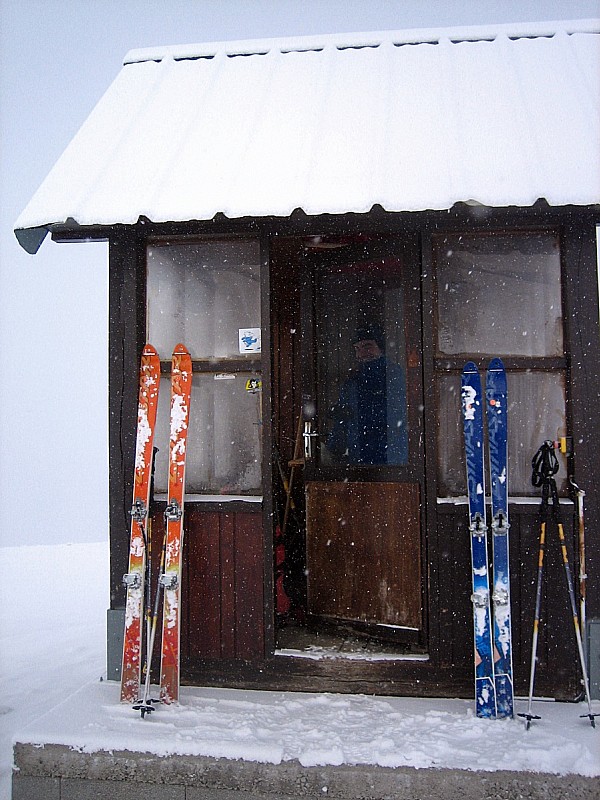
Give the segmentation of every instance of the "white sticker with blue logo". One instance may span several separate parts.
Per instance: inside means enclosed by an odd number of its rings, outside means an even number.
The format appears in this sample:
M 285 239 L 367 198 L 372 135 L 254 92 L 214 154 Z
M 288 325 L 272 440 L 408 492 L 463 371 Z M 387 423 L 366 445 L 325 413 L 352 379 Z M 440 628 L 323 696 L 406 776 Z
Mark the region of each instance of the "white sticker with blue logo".
M 240 354 L 253 353 L 261 353 L 261 328 L 245 328 L 243 329 L 239 329 L 239 350 Z

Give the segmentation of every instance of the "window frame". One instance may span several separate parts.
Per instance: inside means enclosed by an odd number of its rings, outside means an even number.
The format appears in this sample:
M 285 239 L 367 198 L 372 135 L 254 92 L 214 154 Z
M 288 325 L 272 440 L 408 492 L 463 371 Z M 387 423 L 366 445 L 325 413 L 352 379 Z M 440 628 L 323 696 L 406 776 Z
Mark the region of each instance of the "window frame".
M 259 375 L 264 387 L 265 373 L 265 346 L 270 341 L 265 335 L 263 288 L 265 266 L 264 251 L 264 244 L 261 237 L 245 235 L 216 235 L 180 236 L 152 236 L 145 241 L 144 252 L 145 290 L 144 302 L 145 336 L 147 341 L 149 334 L 149 308 L 148 285 L 149 262 L 148 253 L 150 249 L 162 246 L 191 246 L 209 241 L 225 244 L 230 243 L 251 242 L 257 244 L 259 251 L 259 265 L 260 274 L 259 303 L 261 311 L 262 349 L 260 353 L 243 355 L 236 357 L 195 358 L 192 353 L 192 374 L 253 373 Z M 228 495 L 219 496 L 222 501 L 230 504 L 235 499 L 250 502 L 262 501 L 264 497 L 264 454 L 265 442 L 261 439 L 262 456 L 261 461 L 262 489 L 260 494 L 255 493 Z M 170 378 L 172 369 L 172 358 L 160 358 L 160 378 Z M 216 495 L 193 493 L 186 497 L 186 502 L 214 502 Z M 263 403 L 262 415 L 264 419 L 265 408 Z
M 437 423 L 434 435 L 435 447 L 434 451 L 435 471 L 438 501 L 451 501 L 465 495 L 455 493 L 445 485 L 441 452 L 443 445 L 440 421 L 439 388 L 441 376 L 455 375 L 460 384 L 460 376 L 466 360 L 471 360 L 476 364 L 484 380 L 485 371 L 491 358 L 498 355 L 503 361 L 507 374 L 543 373 L 557 374 L 562 378 L 564 386 L 564 416 L 566 432 L 570 431 L 570 373 L 568 328 L 566 314 L 566 293 L 564 259 L 564 243 L 561 229 L 553 226 L 545 227 L 504 227 L 491 230 L 455 228 L 432 232 L 430 240 L 432 276 L 431 286 L 433 305 L 431 332 L 432 337 L 433 393 L 437 408 L 436 415 Z M 547 236 L 556 238 L 559 246 L 559 284 L 562 331 L 562 354 L 549 356 L 531 355 L 516 355 L 504 353 L 485 354 L 463 353 L 447 355 L 439 352 L 439 308 L 438 253 L 445 239 L 455 240 L 460 237 L 470 238 L 504 237 L 526 237 Z M 537 496 L 533 488 L 527 493 L 511 492 L 511 496 L 533 498 Z M 558 488 L 562 497 L 568 493 L 566 476 Z M 561 474 L 566 475 L 567 471 L 561 463 Z M 559 460 L 564 461 L 565 456 L 559 455 Z M 462 445 L 459 451 L 462 455 Z

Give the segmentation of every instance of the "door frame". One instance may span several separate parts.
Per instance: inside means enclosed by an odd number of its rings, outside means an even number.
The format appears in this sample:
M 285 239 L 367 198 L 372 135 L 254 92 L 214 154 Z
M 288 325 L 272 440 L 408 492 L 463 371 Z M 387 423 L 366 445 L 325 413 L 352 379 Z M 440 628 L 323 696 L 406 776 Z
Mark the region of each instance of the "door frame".
M 301 266 L 301 312 L 302 326 L 301 395 L 303 420 L 314 420 L 318 411 L 315 387 L 317 378 L 316 351 L 316 275 L 319 268 L 353 262 L 371 262 L 386 258 L 400 258 L 402 262 L 402 281 L 404 305 L 404 331 L 407 355 L 406 362 L 409 450 L 412 455 L 407 466 L 381 465 L 321 465 L 312 460 L 305 465 L 304 472 L 305 485 L 315 480 L 327 483 L 341 481 L 416 483 L 419 487 L 420 499 L 420 548 L 421 560 L 420 579 L 421 625 L 418 635 L 419 644 L 425 644 L 428 638 L 428 604 L 427 587 L 428 562 L 426 557 L 425 482 L 425 464 L 423 356 L 421 273 L 421 258 L 420 237 L 417 231 L 401 235 L 375 235 L 365 241 L 333 250 L 305 251 Z M 409 640 L 414 641 L 415 634 L 407 631 Z

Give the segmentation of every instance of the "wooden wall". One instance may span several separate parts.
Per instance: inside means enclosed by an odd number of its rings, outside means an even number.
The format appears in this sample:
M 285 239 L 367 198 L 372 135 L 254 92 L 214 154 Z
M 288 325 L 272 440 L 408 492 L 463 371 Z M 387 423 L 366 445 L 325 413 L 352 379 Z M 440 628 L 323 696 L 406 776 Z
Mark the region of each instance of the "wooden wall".
M 244 510 L 241 503 L 222 504 L 220 508 L 213 504 L 187 503 L 185 508 L 182 591 L 181 643 L 182 675 L 185 680 L 186 667 L 206 659 L 242 659 L 251 661 L 264 658 L 265 645 L 263 570 L 263 538 L 261 505 L 256 503 L 256 510 Z M 164 504 L 158 504 L 152 523 L 154 584 L 157 578 L 160 547 L 164 532 Z
M 436 570 L 438 576 L 439 630 L 439 649 L 435 657 L 441 669 L 468 668 L 472 663 L 473 638 L 470 575 L 470 552 L 466 506 L 440 505 L 438 516 Z M 546 552 L 536 679 L 536 695 L 560 696 L 571 701 L 578 693 L 578 656 L 562 561 L 560 554 L 556 527 L 548 519 Z M 528 695 L 533 618 L 534 614 L 539 545 L 539 508 L 533 504 L 525 506 L 511 506 L 509 510 L 512 625 L 515 690 L 518 695 Z M 575 530 L 573 508 L 570 504 L 562 511 L 572 570 L 576 563 L 574 550 Z
M 185 657 L 189 660 L 212 658 L 236 658 L 250 660 L 263 659 L 265 636 L 264 624 L 263 569 L 263 534 L 260 507 L 258 513 L 239 511 L 205 511 L 198 505 L 190 507 L 187 516 L 188 528 L 185 546 L 186 550 L 183 603 L 186 613 Z
M 281 238 L 271 249 L 271 294 L 273 366 L 272 380 L 273 398 L 273 435 L 285 465 L 293 455 L 296 433 L 301 407 L 300 385 L 301 375 L 301 313 L 300 302 L 301 286 L 300 281 L 303 252 L 301 239 Z
M 429 464 L 426 478 L 428 635 L 430 660 L 424 663 L 361 666 L 356 664 L 301 663 L 268 655 L 269 614 L 264 579 L 271 566 L 265 558 L 265 538 L 271 534 L 262 513 L 187 505 L 184 602 L 186 606 L 183 663 L 185 677 L 220 685 L 254 685 L 262 687 L 403 693 L 426 695 L 471 691 L 472 659 L 469 541 L 464 529 L 466 508 L 435 503 L 434 431 L 428 440 Z M 538 208 L 510 212 L 501 210 L 478 217 L 465 208 L 439 214 L 388 215 L 375 212 L 367 217 L 311 220 L 310 231 L 331 231 L 343 223 L 347 228 L 410 231 L 468 230 L 552 225 L 561 230 L 568 376 L 568 415 L 576 447 L 571 467 L 586 495 L 588 598 L 588 619 L 600 615 L 600 482 L 595 480 L 600 424 L 593 412 L 600 401 L 600 351 L 594 222 L 590 211 Z M 101 234 L 110 236 L 110 443 L 111 609 L 124 606 L 123 574 L 126 570 L 139 356 L 144 340 L 145 322 L 144 249 L 147 236 L 176 230 L 168 226 L 135 227 Z M 302 261 L 301 238 L 293 238 L 307 229 L 306 220 L 254 221 L 252 230 L 268 236 L 272 245 L 271 304 L 277 306 L 272 333 L 273 436 L 280 446 L 284 463 L 291 457 L 300 406 L 300 285 L 298 269 Z M 554 532 L 549 531 L 536 692 L 573 700 L 579 689 L 577 657 L 563 574 Z M 527 692 L 538 541 L 538 505 L 534 504 L 511 508 L 511 556 L 516 688 L 519 694 Z M 423 313 L 425 406 L 434 409 L 427 342 L 434 341 L 429 314 Z M 432 265 L 423 233 L 422 269 L 423 309 L 431 306 L 430 278 Z M 175 231 L 184 235 L 227 232 L 214 223 L 187 225 Z M 577 538 L 571 511 L 565 514 L 570 549 Z M 232 672 L 232 664 L 247 661 L 252 666 Z

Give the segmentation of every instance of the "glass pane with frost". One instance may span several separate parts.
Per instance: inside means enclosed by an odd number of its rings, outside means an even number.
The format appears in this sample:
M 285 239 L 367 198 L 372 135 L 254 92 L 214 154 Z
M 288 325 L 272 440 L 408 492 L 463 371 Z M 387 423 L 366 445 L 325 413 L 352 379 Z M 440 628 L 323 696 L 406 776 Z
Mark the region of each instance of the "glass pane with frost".
M 437 287 L 437 355 L 467 355 L 563 356 L 563 337 L 559 241 L 556 235 L 535 233 L 512 235 L 456 235 L 440 237 L 436 240 L 435 251 Z
M 177 342 L 184 343 L 195 360 L 240 357 L 240 329 L 260 329 L 260 248 L 257 240 L 211 241 L 171 244 L 152 244 L 147 251 L 147 340 L 155 346 L 162 360 L 168 360 Z
M 241 373 L 211 373 L 195 374 L 193 380 L 187 450 L 186 479 L 186 493 L 216 495 L 260 495 L 262 470 L 260 374 L 245 372 Z M 158 494 L 167 492 L 170 378 L 165 376 L 161 381 L 161 386 L 155 443 L 160 449 L 156 464 L 155 489 Z
M 508 410 L 509 492 L 511 496 L 527 496 L 540 494 L 531 484 L 531 459 L 545 440 L 554 440 L 566 434 L 565 381 L 563 372 L 523 371 L 508 374 Z M 455 373 L 438 376 L 439 429 L 438 434 L 438 497 L 466 495 L 465 462 L 464 458 L 460 390 L 460 375 Z M 558 488 L 563 488 L 567 475 L 563 456 L 559 455 L 561 469 L 557 477 Z

